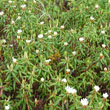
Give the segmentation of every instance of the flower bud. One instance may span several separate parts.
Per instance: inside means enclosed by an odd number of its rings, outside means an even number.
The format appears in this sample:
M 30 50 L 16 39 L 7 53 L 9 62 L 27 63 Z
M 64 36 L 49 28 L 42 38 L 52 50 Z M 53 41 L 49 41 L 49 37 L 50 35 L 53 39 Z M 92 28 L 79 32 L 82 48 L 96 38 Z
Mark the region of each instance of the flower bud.
M 18 40 L 20 40 L 20 36 L 18 34 L 17 39 Z
M 103 58 L 103 54 L 101 52 L 100 57 L 101 60 Z
M 90 18 L 91 22 L 95 21 L 94 20 L 94 17 L 92 15 Z
M 102 44 L 102 45 L 103 50 L 106 46 L 105 44 Z
M 108 68 L 104 67 L 104 72 L 107 73 L 107 69 Z
M 79 39 L 80 43 L 83 43 L 84 39 L 85 38 L 81 37 Z
M 66 74 L 69 74 L 70 73 L 70 69 L 66 69 Z
M 53 36 L 56 37 L 58 33 L 56 32 L 55 31 Z
M 76 55 L 76 51 L 74 51 L 72 53 L 74 57 Z
M 64 25 L 63 25 L 59 28 L 62 30 L 64 30 Z

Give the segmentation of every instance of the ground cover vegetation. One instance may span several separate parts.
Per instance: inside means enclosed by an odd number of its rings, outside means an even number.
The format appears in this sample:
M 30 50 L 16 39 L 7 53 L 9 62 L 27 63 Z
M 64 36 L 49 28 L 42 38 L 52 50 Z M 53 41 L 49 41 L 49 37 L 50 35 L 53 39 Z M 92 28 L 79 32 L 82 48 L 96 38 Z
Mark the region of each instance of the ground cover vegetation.
M 0 109 L 3 110 L 110 110 L 110 44 L 110 0 L 45 0 L 0 0 Z

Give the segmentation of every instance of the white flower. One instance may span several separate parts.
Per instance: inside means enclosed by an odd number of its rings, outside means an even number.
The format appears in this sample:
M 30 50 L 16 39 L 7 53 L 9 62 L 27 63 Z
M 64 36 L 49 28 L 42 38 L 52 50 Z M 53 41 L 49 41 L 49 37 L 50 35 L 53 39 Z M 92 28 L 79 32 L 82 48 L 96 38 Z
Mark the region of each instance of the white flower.
M 98 9 L 99 7 L 98 3 L 97 5 L 96 3 L 95 8 Z
M 70 30 L 71 34 L 74 30 L 72 29 Z
M 76 89 L 69 87 L 71 86 L 66 86 L 65 89 L 67 93 L 75 94 L 77 91 Z
M 48 30 L 49 35 L 51 35 L 52 31 L 53 30 Z
M 39 52 L 39 50 L 36 50 L 37 55 Z
M 109 5 L 110 4 L 110 0 L 108 0 Z
M 109 96 L 108 93 L 103 93 L 103 97 L 106 98 Z
M 34 3 L 37 3 L 35 2 L 37 1 L 33 0 Z
M 66 42 L 64 42 L 64 46 L 67 46 L 69 44 Z
M 20 28 L 17 32 L 18 34 L 22 33 L 22 30 Z
M 12 1 L 11 0 L 8 1 L 11 5 Z
M 17 61 L 17 59 L 13 58 L 12 58 L 14 63 L 18 62 Z
M 11 24 L 15 24 L 15 21 L 13 20 L 12 19 Z
M 63 25 L 59 28 L 64 29 L 64 25 Z
M 70 69 L 66 69 L 66 72 L 70 72 Z
M 26 43 L 30 43 L 32 41 L 30 40 L 26 40 Z
M 27 0 L 24 0 L 25 3 Z
M 76 51 L 74 51 L 72 53 L 74 57 L 76 55 Z
M 47 37 L 50 39 L 53 37 L 50 35 Z
M 29 13 L 31 13 L 31 10 L 29 10 Z
M 44 78 L 42 76 L 41 81 L 42 82 L 44 82 Z
M 0 13 L 0 16 L 3 16 L 4 14 L 4 12 L 2 10 Z
M 61 81 L 66 83 L 67 81 L 64 77 Z
M 104 66 L 104 71 L 107 72 L 107 68 L 105 67 Z
M 84 40 L 83 36 L 82 38 L 81 36 L 79 39 L 80 42 L 83 42 Z
M 92 15 L 90 18 L 91 21 L 94 21 L 94 17 Z
M 17 20 L 21 19 L 21 16 L 18 16 Z
M 10 108 L 10 106 L 8 104 L 6 107 L 5 105 L 5 110 L 9 110 Z
M 58 33 L 56 32 L 54 32 L 54 36 L 57 36 Z
M 3 39 L 3 43 L 6 43 L 6 41 L 7 40 Z
M 20 36 L 17 36 L 17 39 L 20 40 Z
M 95 84 L 94 88 L 97 93 L 100 89 L 99 86 L 96 86 Z
M 102 44 L 102 47 L 105 48 L 107 46 L 104 44 Z
M 48 63 L 52 60 L 50 59 L 49 59 L 44 62 Z
M 82 98 L 84 99 L 81 99 L 81 103 L 83 106 L 87 106 L 88 104 L 88 100 L 86 98 Z
M 103 54 L 101 52 L 100 54 L 100 59 L 104 58 L 103 57 Z
M 38 37 L 38 38 L 42 39 L 40 38 L 43 38 L 43 34 L 39 34 Z
M 43 25 L 44 23 L 44 21 L 40 22 L 40 25 Z
M 105 32 L 106 31 L 101 31 L 101 35 L 102 33 L 104 36 Z
M 27 4 L 24 4 L 20 6 L 22 7 L 20 8 L 25 9 L 26 5 Z

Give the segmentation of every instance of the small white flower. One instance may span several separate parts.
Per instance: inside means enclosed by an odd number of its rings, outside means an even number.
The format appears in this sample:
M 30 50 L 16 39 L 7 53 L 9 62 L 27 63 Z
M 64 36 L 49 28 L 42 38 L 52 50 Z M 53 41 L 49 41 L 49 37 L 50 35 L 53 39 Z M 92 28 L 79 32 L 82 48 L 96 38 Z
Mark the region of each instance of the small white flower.
M 17 59 L 13 58 L 12 58 L 14 63 L 18 62 L 17 61 Z
M 25 9 L 26 5 L 27 4 L 24 4 L 20 6 L 22 7 L 20 8 Z
M 95 84 L 94 88 L 97 93 L 100 89 L 99 86 L 96 86 Z
M 20 40 L 20 36 L 17 36 L 17 39 Z
M 91 21 L 94 21 L 94 17 L 92 15 L 90 18 Z
M 104 66 L 104 71 L 107 72 L 107 68 L 105 67 Z
M 0 13 L 0 16 L 3 16 L 4 14 L 4 12 L 2 10 Z
M 101 31 L 101 35 L 102 33 L 104 36 L 105 32 L 106 31 Z
M 80 42 L 83 42 L 84 40 L 83 36 L 82 38 L 81 36 L 79 39 Z
M 31 10 L 29 10 L 29 13 L 31 13 Z
M 71 34 L 74 30 L 72 29 L 70 30 Z
M 63 24 L 60 28 L 63 30 L 64 29 L 64 25 Z
M 3 39 L 3 43 L 6 43 L 6 41 L 7 40 Z
M 104 44 L 102 44 L 102 47 L 105 48 L 107 46 Z
M 88 104 L 88 100 L 86 98 L 82 98 L 84 99 L 81 99 L 81 103 L 83 106 L 87 106 Z
M 44 62 L 48 63 L 52 60 L 50 59 L 49 59 Z
M 56 32 L 54 32 L 54 36 L 56 37 L 58 33 Z
M 25 3 L 27 0 L 24 0 Z
M 98 9 L 99 7 L 98 3 L 97 5 L 96 3 L 95 8 Z
M 110 0 L 108 0 L 109 5 L 110 4 Z
M 11 0 L 8 1 L 11 5 L 12 1 Z
M 61 81 L 66 83 L 67 81 L 64 77 Z
M 10 108 L 10 106 L 8 104 L 6 107 L 5 105 L 5 110 L 9 110 Z
M 44 78 L 42 76 L 41 81 L 42 82 L 44 82 Z
M 76 89 L 69 87 L 71 86 L 66 86 L 65 89 L 67 93 L 75 94 L 77 91 Z
M 19 34 L 23 33 L 22 32 L 22 30 L 20 29 L 16 32 Z
M 36 0 L 33 0 L 34 3 L 36 3 Z
M 17 20 L 20 20 L 21 18 L 21 16 L 18 16 Z
M 52 31 L 53 30 L 48 30 L 48 33 L 51 33 Z
M 102 59 L 103 58 L 103 54 L 101 52 L 100 54 L 100 58 Z
M 12 19 L 11 24 L 13 24 L 14 26 L 15 22 L 14 19 L 13 21 Z
M 39 34 L 38 37 L 39 39 L 43 38 L 43 34 Z
M 74 51 L 72 53 L 74 57 L 76 55 L 76 51 Z
M 103 93 L 103 97 L 106 98 L 109 96 L 108 93 Z
M 28 44 L 32 41 L 30 40 L 26 40 L 26 44 L 27 42 Z
M 67 71 L 69 74 L 70 70 L 71 69 L 66 69 L 66 73 Z
M 67 46 L 69 44 L 66 42 L 64 42 L 64 46 Z
M 39 50 L 36 50 L 37 55 L 39 52 Z
M 50 35 L 47 37 L 50 39 L 53 37 Z
M 43 25 L 44 23 L 44 21 L 40 22 L 40 25 Z

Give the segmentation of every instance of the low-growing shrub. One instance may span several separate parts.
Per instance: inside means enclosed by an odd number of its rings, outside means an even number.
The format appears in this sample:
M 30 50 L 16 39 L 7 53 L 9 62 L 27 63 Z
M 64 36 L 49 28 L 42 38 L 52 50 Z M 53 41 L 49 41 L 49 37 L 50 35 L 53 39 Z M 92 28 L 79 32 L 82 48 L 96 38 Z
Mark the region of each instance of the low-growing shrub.
M 3 110 L 110 110 L 110 101 L 110 0 L 45 0 L 0 0 L 0 109 Z

